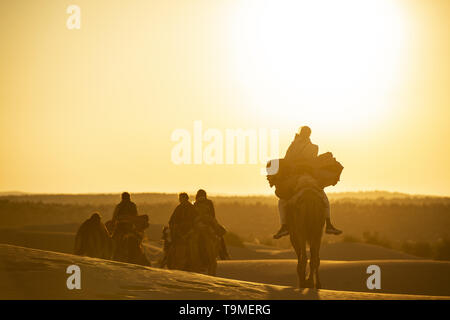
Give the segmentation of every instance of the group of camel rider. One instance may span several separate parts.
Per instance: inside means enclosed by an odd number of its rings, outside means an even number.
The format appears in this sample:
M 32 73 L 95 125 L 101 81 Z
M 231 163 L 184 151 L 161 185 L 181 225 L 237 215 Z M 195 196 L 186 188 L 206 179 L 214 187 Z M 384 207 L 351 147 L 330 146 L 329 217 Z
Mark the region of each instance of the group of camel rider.
M 115 207 L 112 219 L 104 224 L 101 220 L 101 215 L 97 212 L 93 213 L 91 217 L 82 223 L 76 235 L 75 244 L 75 254 L 108 259 L 119 259 L 120 251 L 118 248 L 125 235 L 130 234 L 135 235 L 139 242 L 142 240 L 144 231 L 148 226 L 148 215 L 139 216 L 137 209 L 136 204 L 131 201 L 129 192 L 124 192 L 121 196 L 121 202 Z
M 171 244 L 176 244 L 180 242 L 185 242 L 187 238 L 192 231 L 195 224 L 202 223 L 210 227 L 212 231 L 220 240 L 220 259 L 229 259 L 229 257 L 223 236 L 227 231 L 216 221 L 214 205 L 208 197 L 204 189 L 198 190 L 194 204 L 189 203 L 189 196 L 184 192 L 179 195 L 179 204 L 175 209 L 169 220 L 169 228 L 171 237 L 171 241 L 165 241 L 165 252 Z M 132 218 L 138 216 L 136 205 L 130 199 L 129 193 L 125 192 L 122 195 L 122 200 L 115 208 L 112 220 L 114 224 L 113 240 L 119 241 L 124 234 L 131 231 L 135 228 Z
M 326 234 L 340 235 L 342 231 L 335 228 L 331 222 L 330 211 L 330 205 L 324 188 L 331 185 L 335 185 L 339 180 L 343 167 L 329 152 L 318 155 L 318 146 L 310 141 L 311 129 L 306 126 L 302 126 L 289 147 L 284 158 L 269 161 L 267 179 L 271 187 L 275 185 L 275 193 L 279 199 L 278 204 L 281 228 L 272 238 L 278 239 L 289 234 L 288 215 L 291 207 L 305 190 L 313 190 L 323 202 L 323 214 L 326 219 Z M 75 253 L 80 254 L 106 258 L 109 254 L 111 245 L 109 234 L 113 235 L 111 236 L 116 249 L 124 236 L 130 232 L 143 235 L 143 231 L 148 227 L 148 215 L 139 216 L 136 205 L 131 201 L 129 193 L 125 192 L 121 196 L 122 200 L 115 208 L 112 220 L 103 225 L 100 215 L 96 213 L 82 224 L 76 236 Z M 199 189 L 193 204 L 189 201 L 189 196 L 185 193 L 179 193 L 179 204 L 175 209 L 169 220 L 169 228 L 165 228 L 163 232 L 165 239 L 165 259 L 171 246 L 179 244 L 185 244 L 196 227 L 200 225 L 207 228 L 211 234 L 216 236 L 220 244 L 219 255 L 221 259 L 230 259 L 223 237 L 227 231 L 217 222 L 213 203 L 207 196 L 205 190 Z M 87 243 L 96 243 L 95 248 L 90 248 L 94 246 Z M 167 235 L 170 230 L 170 242 Z M 95 234 L 93 239 L 91 234 Z
M 137 205 L 132 201 L 129 192 L 123 192 L 121 196 L 121 202 L 115 206 L 112 219 L 104 224 L 101 220 L 100 214 L 96 212 L 88 219 L 84 221 L 78 230 L 76 237 L 74 250 L 75 254 L 107 259 L 120 260 L 120 245 L 126 235 L 133 234 L 141 241 L 144 237 L 144 231 L 148 226 L 148 215 L 138 215 Z M 207 228 L 213 235 L 217 236 L 220 244 L 219 255 L 222 260 L 230 259 L 225 242 L 223 237 L 226 232 L 225 228 L 219 224 L 216 218 L 213 202 L 207 198 L 206 192 L 202 189 L 198 190 L 194 204 L 189 201 L 189 196 L 185 193 L 179 194 L 179 204 L 175 209 L 169 220 L 169 228 L 165 227 L 163 233 L 166 237 L 164 244 L 165 260 L 167 253 L 172 245 L 176 245 L 180 243 L 186 243 L 189 235 L 194 231 L 194 227 L 200 225 Z M 170 231 L 170 238 L 167 236 Z
M 190 234 L 192 233 L 196 224 L 202 224 L 210 228 L 211 232 L 217 236 L 220 240 L 220 246 L 219 255 L 222 260 L 230 259 L 225 242 L 223 237 L 226 232 L 225 228 L 219 224 L 216 218 L 213 202 L 207 198 L 207 194 L 205 190 L 201 189 L 197 191 L 195 202 L 192 204 L 189 200 L 188 194 L 183 192 L 179 194 L 179 204 L 175 209 L 169 220 L 169 227 L 171 238 L 170 245 L 176 245 L 179 243 L 185 243 Z
M 329 201 L 324 189 L 327 186 L 336 184 L 339 180 L 340 174 L 343 168 L 333 157 L 331 153 L 326 153 L 318 156 L 318 146 L 312 143 L 310 139 L 311 133 L 311 129 L 307 126 L 303 126 L 295 136 L 286 153 L 284 159 L 278 159 L 276 165 L 276 172 L 271 172 L 268 169 L 268 179 L 271 186 L 275 185 L 276 189 L 275 192 L 279 199 L 278 204 L 281 228 L 273 237 L 278 239 L 289 234 L 289 227 L 287 223 L 288 208 L 290 203 L 301 195 L 304 190 L 309 189 L 314 189 L 323 202 L 324 212 L 326 219 L 326 234 L 340 235 L 342 231 L 335 228 L 331 222 Z M 268 167 L 273 166 L 273 160 L 268 163 Z

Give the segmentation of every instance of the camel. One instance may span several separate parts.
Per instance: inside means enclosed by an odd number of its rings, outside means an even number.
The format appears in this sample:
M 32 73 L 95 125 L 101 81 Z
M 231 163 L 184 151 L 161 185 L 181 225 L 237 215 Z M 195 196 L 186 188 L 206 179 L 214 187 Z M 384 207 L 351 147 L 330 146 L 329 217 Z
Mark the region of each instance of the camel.
M 128 217 L 120 221 L 121 225 L 115 225 L 114 221 L 109 221 L 105 223 L 112 236 L 113 242 L 112 259 L 118 261 L 142 265 L 146 266 L 150 266 L 150 263 L 145 256 L 142 246 L 142 241 L 145 235 L 144 230 L 149 227 L 148 220 L 148 215 L 140 215 L 142 216 Z
M 210 275 L 215 275 L 217 267 L 217 259 L 220 247 L 220 238 L 215 234 L 213 229 L 208 225 L 198 220 L 194 225 L 194 228 L 183 237 L 183 238 L 171 243 L 167 250 L 167 258 L 162 261 L 166 262 L 168 269 L 172 269 L 188 271 L 200 273 L 205 272 Z M 166 234 L 171 231 L 166 230 Z
M 324 204 L 320 197 L 314 189 L 306 189 L 301 196 L 296 199 L 293 204 L 289 206 L 288 222 L 290 234 L 290 239 L 291 243 L 294 248 L 298 258 L 297 271 L 299 288 L 312 288 L 321 289 L 319 274 L 320 259 L 319 255 L 322 235 L 325 222 Z M 307 253 L 306 248 L 307 242 L 310 247 L 310 271 L 307 281 L 306 278 Z
M 112 252 L 112 241 L 109 233 L 105 225 L 101 222 L 101 218 L 98 213 L 94 213 L 91 217 L 82 224 L 78 230 L 75 239 L 75 244 L 74 253 L 78 255 L 83 255 L 91 257 L 106 259 L 110 259 Z
M 219 254 L 220 246 L 220 239 L 209 225 L 200 222 L 194 225 L 194 229 L 188 243 L 189 243 L 190 251 L 191 271 L 198 272 L 206 271 L 208 275 L 216 276 L 217 266 L 217 258 Z
M 130 233 L 125 233 L 117 243 L 114 250 L 113 259 L 117 261 L 125 262 L 147 266 L 150 266 L 150 263 L 144 255 L 141 243 L 143 238 L 142 234 L 135 232 L 128 232 Z
M 174 241 L 170 242 L 170 247 L 167 248 L 166 256 L 164 260 L 163 260 L 168 269 L 173 270 L 177 270 L 190 271 L 190 261 L 189 246 L 187 245 L 188 239 L 178 239 Z

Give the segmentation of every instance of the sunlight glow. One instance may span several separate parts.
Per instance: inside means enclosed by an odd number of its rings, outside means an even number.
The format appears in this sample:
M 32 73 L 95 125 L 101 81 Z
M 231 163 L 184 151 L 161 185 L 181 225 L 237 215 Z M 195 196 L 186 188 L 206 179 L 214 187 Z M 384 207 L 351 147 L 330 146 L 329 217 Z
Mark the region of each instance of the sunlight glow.
M 248 99 L 252 113 L 258 113 L 261 118 L 313 123 L 317 126 L 345 126 L 357 124 L 367 125 L 376 123 L 375 119 L 384 117 L 390 105 L 389 94 L 399 81 L 399 76 L 408 36 L 406 16 L 393 1 L 375 0 L 362 1 L 356 0 L 334 1 L 298 1 L 282 0 L 280 1 L 252 1 L 240 6 L 233 17 L 231 40 L 234 45 L 231 53 L 234 63 L 236 76 Z

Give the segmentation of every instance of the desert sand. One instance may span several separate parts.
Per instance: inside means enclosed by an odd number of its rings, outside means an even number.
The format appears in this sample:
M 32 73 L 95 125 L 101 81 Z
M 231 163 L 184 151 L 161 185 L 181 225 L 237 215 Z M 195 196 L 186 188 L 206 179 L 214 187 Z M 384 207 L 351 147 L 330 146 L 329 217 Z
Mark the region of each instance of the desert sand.
M 376 260 L 354 261 L 336 261 L 327 260 L 321 261 L 320 274 L 323 289 L 363 292 L 371 292 L 411 294 L 420 294 L 450 296 L 450 262 L 443 262 L 427 260 Z M 218 275 L 222 277 L 263 283 L 287 286 L 297 286 L 296 266 L 298 261 L 285 259 L 283 260 L 251 260 L 223 261 L 219 262 Z M 366 285 L 366 281 L 369 276 L 366 272 L 368 265 L 378 265 L 381 270 L 381 290 L 369 290 Z
M 73 249 L 76 225 L 69 225 L 33 226 L 0 230 L 0 256 L 1 298 L 66 299 L 167 299 L 370 299 L 388 299 L 450 297 L 450 262 L 442 262 L 430 260 L 421 260 L 416 257 L 398 251 L 363 243 L 333 243 L 323 245 L 321 252 L 321 269 L 322 291 L 305 290 L 301 292 L 292 288 L 297 286 L 296 263 L 296 256 L 292 249 L 282 250 L 272 247 L 247 243 L 245 248 L 229 247 L 233 261 L 218 261 L 218 279 L 202 275 L 144 267 L 71 255 Z M 70 291 L 64 286 L 66 277 L 65 269 L 68 265 L 75 262 L 82 265 L 85 286 L 81 292 Z M 381 289 L 375 293 L 366 287 L 367 267 L 373 264 L 380 266 L 382 272 L 381 281 Z M 144 242 L 145 253 L 154 266 L 162 254 L 161 244 L 156 236 Z
M 402 252 L 374 245 L 363 243 L 331 243 L 327 244 L 323 244 L 320 253 L 321 259 L 326 260 L 352 261 L 367 260 L 409 260 L 411 259 L 416 260 L 420 258 Z M 247 242 L 245 248 L 231 247 L 230 250 L 233 260 L 250 260 L 283 259 L 298 259 L 293 249 L 278 249 L 273 247 L 248 243 Z
M 291 287 L 220 278 L 180 271 L 172 271 L 73 255 L 7 245 L 0 245 L 0 299 L 7 299 L 415 299 L 450 299 L 450 297 L 440 297 L 421 295 L 403 295 L 308 289 L 298 290 Z M 81 290 L 69 290 L 66 285 L 67 276 L 66 268 L 73 263 L 81 268 Z

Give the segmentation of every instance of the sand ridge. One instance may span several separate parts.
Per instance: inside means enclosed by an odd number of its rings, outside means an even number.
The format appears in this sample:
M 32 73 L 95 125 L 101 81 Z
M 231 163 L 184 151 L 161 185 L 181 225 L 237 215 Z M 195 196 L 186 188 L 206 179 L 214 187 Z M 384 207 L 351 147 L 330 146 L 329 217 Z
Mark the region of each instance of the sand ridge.
M 292 287 L 228 279 L 180 271 L 173 271 L 141 266 L 85 257 L 2 244 L 0 248 L 0 299 L 7 299 L 240 299 L 354 299 L 450 299 L 450 297 L 442 297 L 419 295 L 398 295 L 326 290 L 298 290 Z M 82 290 L 68 290 L 66 286 L 66 268 L 73 264 L 78 265 L 82 271 Z

